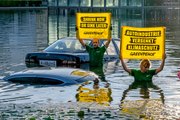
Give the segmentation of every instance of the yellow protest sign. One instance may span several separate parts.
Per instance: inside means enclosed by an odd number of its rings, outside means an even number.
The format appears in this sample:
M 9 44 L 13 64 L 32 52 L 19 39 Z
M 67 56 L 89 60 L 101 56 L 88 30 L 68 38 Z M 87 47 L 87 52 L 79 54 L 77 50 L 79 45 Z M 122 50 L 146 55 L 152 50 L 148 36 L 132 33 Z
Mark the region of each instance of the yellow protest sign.
M 79 39 L 90 39 L 94 38 L 109 39 L 111 34 L 110 35 L 111 19 L 111 13 L 76 13 L 76 25 L 77 29 L 76 33 L 77 35 L 75 36 Z
M 148 59 L 157 60 L 162 59 L 162 55 L 164 54 L 165 50 L 165 27 L 153 27 L 141 28 L 126 26 L 122 26 L 121 33 L 121 45 L 120 43 L 121 51 L 120 55 L 121 53 L 122 58 L 127 59 Z

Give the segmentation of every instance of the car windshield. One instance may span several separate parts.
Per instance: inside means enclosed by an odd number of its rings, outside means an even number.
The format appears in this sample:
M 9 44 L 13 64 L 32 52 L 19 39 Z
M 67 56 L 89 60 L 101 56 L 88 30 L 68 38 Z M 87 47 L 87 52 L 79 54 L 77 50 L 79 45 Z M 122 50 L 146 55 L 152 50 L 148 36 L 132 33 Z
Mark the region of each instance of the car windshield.
M 62 52 L 75 53 L 79 53 L 86 52 L 85 48 L 81 45 L 79 41 L 77 40 L 71 39 L 73 40 L 59 40 L 54 43 L 45 49 L 44 51 L 49 52 Z M 89 44 L 90 42 L 90 40 L 85 40 L 85 43 Z

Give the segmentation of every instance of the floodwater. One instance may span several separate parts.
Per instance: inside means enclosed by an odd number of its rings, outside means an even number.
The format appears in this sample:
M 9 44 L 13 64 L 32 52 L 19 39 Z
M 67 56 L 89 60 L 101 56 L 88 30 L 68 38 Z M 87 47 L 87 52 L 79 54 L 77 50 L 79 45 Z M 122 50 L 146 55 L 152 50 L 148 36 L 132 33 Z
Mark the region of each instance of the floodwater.
M 133 77 L 129 76 L 122 68 L 120 62 L 112 62 L 104 64 L 104 71 L 106 82 L 100 82 L 99 86 L 93 86 L 93 82 L 86 85 L 75 85 L 62 87 L 56 86 L 44 86 L 26 85 L 10 83 L 0 80 L 0 118 L 5 119 L 16 119 L 32 117 L 38 118 L 38 115 L 46 118 L 59 115 L 55 114 L 49 114 L 45 112 L 41 114 L 33 109 L 36 105 L 42 105 L 51 104 L 53 107 L 53 104 L 64 104 L 78 101 L 83 103 L 86 102 L 92 102 L 106 106 L 111 106 L 121 110 L 121 116 L 124 112 L 125 116 L 120 118 L 128 119 L 132 115 L 138 116 L 142 114 L 139 109 L 154 110 L 154 108 L 159 108 L 158 110 L 162 113 L 162 105 L 167 106 L 173 106 L 170 114 L 176 119 L 180 118 L 180 80 L 177 76 L 177 73 L 180 69 L 180 44 L 179 40 L 180 36 L 180 9 L 178 13 L 172 11 L 173 15 L 166 17 L 164 16 L 160 19 L 151 15 L 152 18 L 144 20 L 132 18 L 120 18 L 122 23 L 118 24 L 119 17 L 113 17 L 113 32 L 112 30 L 113 37 L 118 37 L 118 25 L 148 26 L 166 26 L 166 50 L 167 58 L 165 64 L 164 70 L 153 78 L 153 82 L 145 85 L 141 84 L 133 83 Z M 24 64 L 25 55 L 29 52 L 36 52 L 42 50 L 57 39 L 61 37 L 71 36 L 75 36 L 75 16 L 68 17 L 64 15 L 57 16 L 56 14 L 50 14 L 45 10 L 25 10 L 9 11 L 0 11 L 0 79 L 9 74 L 26 69 L 25 62 Z M 137 68 L 139 65 L 139 61 L 132 60 L 127 63 L 130 68 Z M 152 61 L 152 68 L 156 68 L 160 65 L 160 61 Z M 30 114 L 28 114 L 27 109 L 30 109 Z M 36 115 L 31 112 L 34 110 L 36 114 Z M 96 93 L 96 97 L 91 95 Z M 20 106 L 21 103 L 25 106 Z M 107 88 L 107 81 L 109 85 Z M 41 108 L 39 111 L 43 111 Z M 97 114 L 97 120 L 99 115 Z M 23 107 L 24 111 L 21 110 Z

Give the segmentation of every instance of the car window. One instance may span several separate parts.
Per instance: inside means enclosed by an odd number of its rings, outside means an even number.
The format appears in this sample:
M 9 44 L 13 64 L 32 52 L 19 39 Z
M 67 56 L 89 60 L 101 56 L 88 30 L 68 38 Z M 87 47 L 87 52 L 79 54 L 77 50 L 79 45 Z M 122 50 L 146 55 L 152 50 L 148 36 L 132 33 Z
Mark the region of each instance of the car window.
M 60 42 L 54 46 L 55 49 L 60 50 L 66 49 L 67 47 L 66 43 L 62 42 Z
M 50 85 L 57 84 L 61 84 L 65 82 L 59 80 L 48 78 L 44 78 L 40 77 L 36 78 L 38 77 L 15 77 L 17 78 L 13 78 L 9 79 L 9 81 L 18 83 L 31 84 L 52 84 Z
M 110 42 L 110 43 L 106 51 L 108 52 L 104 54 L 112 55 L 116 55 L 116 53 L 117 55 L 116 50 L 114 46 L 113 42 Z M 101 41 L 104 43 L 100 45 L 102 46 L 105 44 L 106 40 L 105 40 Z
M 70 49 L 73 43 L 73 41 L 72 41 L 66 40 L 68 41 L 64 41 L 67 47 L 67 49 Z
M 36 78 L 34 77 L 18 77 L 14 78 L 10 78 L 9 81 L 13 82 L 24 83 L 33 83 L 31 82 L 36 81 Z
M 66 44 L 60 41 L 57 41 L 55 42 L 46 48 L 44 51 L 49 52 L 57 52 L 62 50 L 65 49 L 66 45 Z
M 75 43 L 77 44 L 74 45 L 75 50 L 85 50 L 85 49 L 81 44 L 79 41 Z
M 67 51 L 74 53 L 86 52 L 85 51 L 85 49 L 78 40 L 75 40 L 71 41 L 67 41 L 65 42 L 67 46 Z
M 120 41 L 116 40 L 115 41 L 115 42 L 120 52 Z
M 51 45 L 44 50 L 47 52 L 64 52 L 73 53 L 77 53 L 86 52 L 85 48 L 82 46 L 78 40 L 65 40 L 61 41 L 58 41 Z M 89 43 L 91 41 L 86 40 L 88 41 L 85 40 L 85 43 Z
M 116 55 L 116 53 L 117 55 L 116 50 L 114 46 L 113 42 L 110 42 L 109 47 L 107 49 L 108 55 Z
M 50 78 L 44 78 L 38 77 L 37 80 L 38 81 L 43 84 L 49 84 L 53 85 L 54 84 L 63 84 L 64 82 L 63 81 Z

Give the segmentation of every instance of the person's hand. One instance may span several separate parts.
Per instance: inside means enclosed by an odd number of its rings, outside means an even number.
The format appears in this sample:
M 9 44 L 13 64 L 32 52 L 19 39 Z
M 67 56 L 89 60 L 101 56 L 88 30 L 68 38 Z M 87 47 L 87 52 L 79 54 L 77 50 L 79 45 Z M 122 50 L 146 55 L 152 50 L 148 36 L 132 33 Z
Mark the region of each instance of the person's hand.
M 76 31 L 78 31 L 78 27 L 76 25 L 75 30 Z
M 163 58 L 164 59 L 166 59 L 167 58 L 166 53 L 164 53 Z
M 100 79 L 96 78 L 93 80 L 94 84 L 99 84 L 99 80 Z

